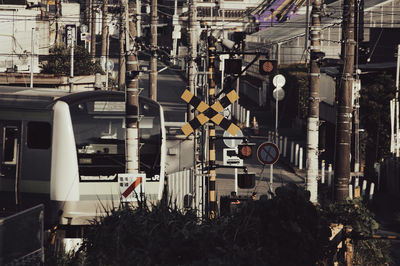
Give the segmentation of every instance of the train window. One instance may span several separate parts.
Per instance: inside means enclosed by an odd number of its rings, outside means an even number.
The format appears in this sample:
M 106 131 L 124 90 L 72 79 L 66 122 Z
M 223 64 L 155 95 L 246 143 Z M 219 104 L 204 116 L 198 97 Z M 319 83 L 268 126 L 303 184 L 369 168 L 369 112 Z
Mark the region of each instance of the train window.
M 3 130 L 3 161 L 7 163 L 15 164 L 16 162 L 17 143 L 18 141 L 18 129 L 14 127 L 4 127 Z
M 51 142 L 51 126 L 49 123 L 45 122 L 28 122 L 27 131 L 27 144 L 28 148 L 33 149 L 46 149 L 50 148 Z

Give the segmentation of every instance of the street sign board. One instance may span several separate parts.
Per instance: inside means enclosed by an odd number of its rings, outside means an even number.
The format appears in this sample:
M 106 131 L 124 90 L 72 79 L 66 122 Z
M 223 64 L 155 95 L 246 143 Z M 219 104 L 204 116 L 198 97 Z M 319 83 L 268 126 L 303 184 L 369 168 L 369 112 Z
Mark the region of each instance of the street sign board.
M 264 142 L 258 147 L 257 152 L 257 157 L 260 162 L 265 165 L 266 164 L 274 164 L 279 158 L 279 150 L 277 146 L 274 143 L 270 142 Z
M 243 160 L 238 157 L 239 156 L 234 155 L 230 155 L 228 154 L 233 153 L 237 154 L 237 147 L 235 148 L 224 148 L 223 151 L 223 165 L 228 166 L 243 166 Z
M 118 179 L 121 197 L 121 202 L 128 202 L 137 201 L 140 196 L 144 193 L 144 189 L 146 180 L 146 174 L 135 174 L 125 173 L 122 173 L 118 174 Z
M 224 139 L 223 140 L 224 144 L 228 147 L 231 148 L 235 148 L 244 141 L 241 139 L 228 139 L 224 137 L 234 137 L 227 131 L 226 130 L 223 134 Z M 235 137 L 244 137 L 244 136 L 241 130 L 239 129 Z

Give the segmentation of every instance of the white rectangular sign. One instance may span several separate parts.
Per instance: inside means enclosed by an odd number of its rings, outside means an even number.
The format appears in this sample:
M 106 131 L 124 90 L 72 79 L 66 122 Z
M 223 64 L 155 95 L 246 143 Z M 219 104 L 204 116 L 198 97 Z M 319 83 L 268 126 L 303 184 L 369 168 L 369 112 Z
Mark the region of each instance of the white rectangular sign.
M 146 173 L 141 174 L 120 173 L 119 175 L 118 173 L 118 179 L 121 198 L 121 202 L 130 202 L 137 201 L 140 197 L 143 201 L 143 197 L 145 192 Z

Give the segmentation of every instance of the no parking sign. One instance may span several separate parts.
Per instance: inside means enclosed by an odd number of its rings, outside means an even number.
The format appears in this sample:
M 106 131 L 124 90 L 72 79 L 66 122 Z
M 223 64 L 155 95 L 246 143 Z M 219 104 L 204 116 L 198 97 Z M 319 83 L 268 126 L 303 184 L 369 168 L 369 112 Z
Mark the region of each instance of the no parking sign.
M 269 164 L 270 165 L 275 163 L 279 158 L 279 150 L 277 146 L 274 143 L 270 142 L 264 142 L 258 147 L 257 152 L 257 157 L 260 162 L 265 165 L 265 164 Z

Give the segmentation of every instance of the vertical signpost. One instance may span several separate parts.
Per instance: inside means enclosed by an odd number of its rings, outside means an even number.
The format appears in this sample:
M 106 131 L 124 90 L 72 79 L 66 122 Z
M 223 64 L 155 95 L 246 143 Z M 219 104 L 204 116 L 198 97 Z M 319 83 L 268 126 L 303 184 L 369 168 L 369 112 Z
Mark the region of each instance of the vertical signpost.
M 282 87 L 285 85 L 286 80 L 284 76 L 280 74 L 274 76 L 273 80 L 273 84 L 276 88 L 273 91 L 273 96 L 276 102 L 275 123 L 274 143 L 277 144 L 279 139 L 278 134 L 278 117 L 279 109 L 278 102 L 282 100 L 285 96 L 285 92 Z M 273 176 L 273 163 L 267 163 L 270 164 L 270 176 L 271 190 L 272 192 Z
M 273 194 L 273 164 L 276 163 L 279 158 L 280 153 L 278 148 L 277 145 L 271 142 L 264 142 L 258 147 L 257 152 L 257 157 L 260 163 L 264 164 L 265 165 L 269 164 L 271 168 L 270 169 L 270 190 Z

